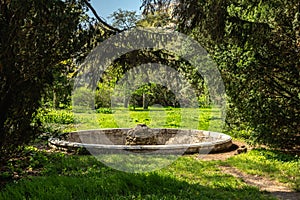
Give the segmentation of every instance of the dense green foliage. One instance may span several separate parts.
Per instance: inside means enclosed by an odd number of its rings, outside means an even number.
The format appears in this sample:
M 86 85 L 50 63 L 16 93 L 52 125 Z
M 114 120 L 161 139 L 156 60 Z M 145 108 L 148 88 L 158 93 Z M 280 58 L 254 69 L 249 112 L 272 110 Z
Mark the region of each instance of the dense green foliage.
M 49 109 L 45 110 L 40 110 L 37 116 L 36 117 L 43 123 L 49 123 L 66 124 L 71 124 L 75 122 L 74 119 L 74 115 L 71 111 L 67 110 L 58 110 Z
M 186 97 L 191 91 L 180 91 L 180 95 L 171 93 L 171 88 L 176 86 L 176 78 L 167 70 L 164 74 L 162 71 L 153 73 L 154 69 L 150 67 L 144 71 L 139 69 L 139 66 L 151 63 L 154 63 L 169 66 L 179 72 L 188 79 L 193 86 L 197 95 L 201 96 L 199 100 L 202 107 L 208 106 L 209 102 L 209 97 L 205 99 L 208 95 L 204 94 L 206 90 L 203 77 L 196 73 L 193 67 L 189 63 L 178 56 L 159 48 L 155 49 L 149 49 L 140 49 L 129 52 L 115 59 L 109 68 L 105 70 L 105 73 L 101 74 L 101 79 L 99 84 L 97 84 L 95 107 L 110 107 L 111 105 L 110 98 L 111 100 L 112 93 L 116 91 L 114 87 L 117 85 L 119 80 L 123 78 L 126 73 L 131 72 L 135 74 L 134 78 L 123 82 L 123 93 L 120 93 L 118 98 L 122 99 L 124 107 L 132 106 L 133 107 L 137 107 L 141 106 L 145 109 L 154 104 L 159 104 L 163 106 L 169 106 L 180 107 L 178 99 L 175 99 L 176 95 Z M 126 11 L 120 9 L 109 16 L 111 17 L 114 25 L 122 30 L 137 26 L 138 27 L 164 27 L 172 21 L 169 15 L 163 11 L 157 12 L 152 15 L 143 15 L 139 21 L 138 18 L 134 12 Z M 146 81 L 152 78 L 161 76 L 170 76 L 169 85 L 167 86 Z M 131 48 L 121 40 L 119 45 L 129 48 Z M 135 90 L 132 90 L 133 86 L 139 81 L 140 84 Z M 94 73 L 95 75 L 94 79 L 98 79 L 98 73 Z M 136 35 L 137 39 L 140 39 L 141 35 Z M 182 48 L 180 43 L 177 48 Z M 163 33 L 161 36 L 163 41 L 164 39 Z M 99 71 L 98 69 L 92 69 L 94 71 Z
M 176 102 L 176 97 L 167 87 L 157 84 L 151 83 L 153 84 L 149 84 L 142 86 L 132 93 L 130 98 L 129 105 L 132 107 L 142 107 L 147 110 L 148 106 L 151 106 L 155 104 L 158 104 L 164 107 L 172 106 L 173 107 L 178 107 L 179 104 L 177 100 Z M 146 103 L 145 100 L 143 102 L 143 96 L 145 99 L 145 94 L 147 99 Z M 146 105 L 143 104 L 147 103 L 146 104 Z
M 113 94 L 117 98 L 118 102 L 123 102 L 123 105 L 117 105 L 127 107 L 130 105 L 137 107 L 142 105 L 145 109 L 154 104 L 159 104 L 163 106 L 167 106 L 180 107 L 179 99 L 189 102 L 190 105 L 194 105 L 197 103 L 202 107 L 208 107 L 211 103 L 207 87 L 203 77 L 191 65 L 188 61 L 162 49 L 143 49 L 139 50 L 135 50 L 120 56 L 119 58 L 115 59 L 111 66 L 107 68 L 100 81 L 97 85 L 97 88 L 95 96 L 95 107 L 111 107 L 111 102 L 110 101 Z M 155 63 L 161 66 L 168 66 L 178 73 L 173 73 L 167 67 L 165 71 L 153 70 L 153 69 L 150 63 Z M 162 79 L 164 84 L 148 81 L 152 79 L 157 80 Z M 189 99 L 194 93 L 199 99 Z M 126 74 L 134 74 L 134 76 L 127 77 Z M 138 66 L 144 66 L 148 64 L 150 65 L 144 68 Z M 167 75 L 169 79 L 164 79 L 162 78 Z M 174 90 L 178 90 L 176 95 L 174 94 Z M 187 82 L 181 82 L 181 78 Z M 94 79 L 98 79 L 96 75 Z M 96 71 L 98 69 L 92 69 Z
M 112 26 L 117 28 L 121 30 L 124 30 L 129 29 L 135 27 L 137 21 L 139 20 L 140 16 L 136 14 L 136 11 L 130 11 L 119 9 L 118 10 L 113 12 L 109 17 L 112 21 Z
M 174 14 L 178 20 L 178 28 L 196 39 L 212 54 L 218 64 L 224 80 L 229 101 L 228 124 L 232 129 L 243 129 L 250 126 L 252 141 L 282 147 L 299 148 L 300 116 L 300 58 L 300 4 L 298 0 L 283 0 L 267 1 L 257 0 L 253 1 L 233 0 L 202 1 L 198 0 L 177 0 L 178 4 L 175 10 Z M 149 0 L 144 0 L 145 7 L 155 1 Z M 160 0 L 155 3 L 168 2 L 171 0 Z
M 70 59 L 57 64 L 60 65 L 60 70 L 55 72 L 54 71 L 53 78 L 54 82 L 52 86 L 46 90 L 46 94 L 44 95 L 43 96 L 42 100 L 42 104 L 44 107 L 61 109 L 68 108 L 71 104 L 71 95 L 73 87 L 73 76 L 76 75 L 76 66 L 74 62 Z
M 28 1 L 10 0 L 5 0 L 0 2 L 0 75 L 0 109 L 1 113 L 0 118 L 0 161 L 7 156 L 12 156 L 18 146 L 26 143 L 39 133 L 38 129 L 42 126 L 38 120 L 33 121 L 35 115 L 37 110 L 41 104 L 42 97 L 46 98 L 46 94 L 54 89 L 53 86 L 62 75 L 68 73 L 68 65 L 64 63 L 66 60 L 82 58 L 88 49 L 90 38 L 89 23 L 85 15 L 85 6 L 82 1 L 68 0 L 64 1 L 52 0 L 32 0 Z

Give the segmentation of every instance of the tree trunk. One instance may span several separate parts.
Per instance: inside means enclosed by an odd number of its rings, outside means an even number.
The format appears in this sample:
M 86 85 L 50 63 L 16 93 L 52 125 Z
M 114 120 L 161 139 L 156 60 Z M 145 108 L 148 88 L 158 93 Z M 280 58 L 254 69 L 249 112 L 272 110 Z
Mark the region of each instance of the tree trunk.
M 129 100 L 129 99 L 126 95 L 124 98 L 124 108 L 128 108 Z
M 53 104 L 52 102 L 53 106 L 52 104 L 53 109 L 56 109 L 56 100 L 57 102 L 56 98 L 56 94 L 54 88 L 53 90 Z
M 147 96 L 144 92 L 143 94 L 143 109 L 145 110 L 149 109 L 148 108 Z

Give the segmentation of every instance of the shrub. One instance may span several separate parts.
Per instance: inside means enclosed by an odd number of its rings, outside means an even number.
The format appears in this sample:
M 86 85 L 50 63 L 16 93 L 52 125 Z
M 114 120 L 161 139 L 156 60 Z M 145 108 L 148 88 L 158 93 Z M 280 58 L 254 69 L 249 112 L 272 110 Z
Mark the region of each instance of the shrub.
M 98 110 L 97 108 L 97 113 L 108 114 L 112 114 L 113 112 L 111 108 L 99 108 Z
M 74 123 L 74 115 L 71 111 L 65 110 L 48 110 L 47 113 L 43 112 L 39 114 L 40 120 L 44 123 L 50 123 L 65 124 L 69 124 Z

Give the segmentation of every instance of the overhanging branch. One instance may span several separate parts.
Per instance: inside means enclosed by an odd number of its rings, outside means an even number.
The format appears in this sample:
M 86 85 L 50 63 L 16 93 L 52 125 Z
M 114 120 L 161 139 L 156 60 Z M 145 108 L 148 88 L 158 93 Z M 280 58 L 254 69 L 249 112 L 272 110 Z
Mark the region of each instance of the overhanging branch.
M 99 22 L 100 25 L 105 29 L 111 32 L 118 33 L 122 31 L 110 25 L 103 20 L 101 18 L 97 13 L 96 11 L 88 1 L 89 0 L 83 0 L 84 2 L 87 6 L 92 12 L 96 18 Z

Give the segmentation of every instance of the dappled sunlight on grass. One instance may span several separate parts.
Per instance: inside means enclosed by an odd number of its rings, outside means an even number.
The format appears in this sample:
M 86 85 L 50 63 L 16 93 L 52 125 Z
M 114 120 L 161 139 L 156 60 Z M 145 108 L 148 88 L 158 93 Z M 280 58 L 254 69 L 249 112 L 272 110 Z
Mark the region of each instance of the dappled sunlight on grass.
M 41 172 L 41 176 L 25 178 L 18 182 L 7 186 L 0 192 L 0 199 L 23 199 L 24 197 L 28 199 L 55 199 L 59 197 L 61 199 L 158 199 L 272 199 L 260 192 L 256 188 L 248 186 L 240 180 L 228 175 L 222 173 L 218 168 L 218 162 L 206 162 L 197 160 L 191 156 L 185 156 L 180 158 L 172 164 L 162 169 L 151 172 L 137 174 L 133 173 L 126 173 L 109 168 L 99 162 L 92 156 L 71 156 L 58 153 L 54 153 L 48 156 L 49 161 L 43 168 Z
M 174 128 L 193 129 L 208 130 L 213 131 L 222 132 L 223 127 L 223 123 L 221 113 L 218 108 L 194 109 L 196 108 L 164 108 L 150 107 L 149 110 L 143 110 L 139 109 L 133 110 L 123 108 L 119 108 L 115 109 L 112 113 L 75 113 L 75 119 L 76 125 L 77 130 L 81 130 L 103 128 L 130 128 L 134 127 L 138 124 L 145 124 L 152 128 Z
M 290 186 L 296 190 L 300 191 L 300 156 L 295 156 L 289 155 L 276 151 L 261 149 L 256 149 L 251 151 L 246 154 L 242 154 L 230 158 L 225 162 L 247 173 L 252 174 L 266 176 L 284 183 L 289 183 Z

